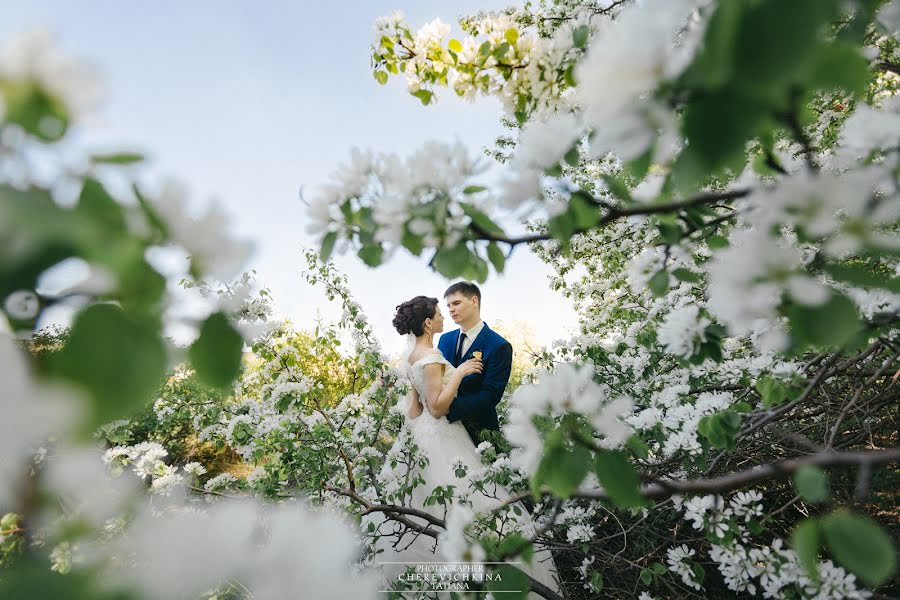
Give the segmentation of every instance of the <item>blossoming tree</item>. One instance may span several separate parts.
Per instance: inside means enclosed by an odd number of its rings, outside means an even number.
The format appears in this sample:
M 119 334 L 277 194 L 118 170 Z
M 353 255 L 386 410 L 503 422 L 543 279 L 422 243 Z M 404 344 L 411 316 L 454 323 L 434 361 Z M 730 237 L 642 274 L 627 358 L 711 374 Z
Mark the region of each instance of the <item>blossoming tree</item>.
M 408 159 L 358 150 L 310 200 L 311 232 L 321 234 L 321 252 L 308 254 L 307 280 L 344 306 L 343 321 L 316 334 L 326 346 L 351 338 L 350 360 L 364 375 L 359 389 L 333 403 L 282 328 L 268 323 L 267 295 L 253 295 L 247 277 L 217 288 L 237 274 L 249 246 L 227 235 L 219 209 L 191 215 L 177 186 L 112 193 L 106 178 L 125 176 L 140 156 L 125 152 L 68 163 L 59 148 L 99 90 L 90 70 L 64 56 L 42 36 L 21 37 L 0 54 L 0 294 L 7 323 L 26 338 L 48 307 L 70 307 L 77 315 L 70 332 L 46 358 L 30 359 L 7 335 L 1 338 L 0 496 L 0 597 L 120 597 L 123 592 L 151 598 L 207 596 L 283 598 L 303 589 L 316 598 L 376 597 L 379 584 L 367 568 L 380 544 L 422 535 L 439 540 L 444 559 L 485 561 L 503 577 L 481 591 L 558 597 L 509 563 L 550 547 L 560 565 L 564 596 L 864 598 L 891 585 L 897 555 L 890 534 L 897 449 L 898 188 L 897 4 L 871 0 L 697 0 L 555 1 L 461 19 L 459 36 L 438 20 L 415 30 L 398 14 L 378 20 L 372 58 L 377 82 L 405 77 L 412 97 L 428 105 L 442 93 L 500 98 L 511 133 L 490 150 L 501 171 L 489 188 L 485 164 L 458 146 L 430 143 Z M 405 383 L 384 355 L 343 277 L 323 258 L 348 249 L 375 267 L 404 247 L 444 275 L 483 281 L 526 244 L 555 270 L 552 282 L 581 312 L 581 335 L 544 351 L 535 384 L 517 388 L 503 415 L 503 436 L 479 447 L 484 465 L 474 473 L 457 464 L 458 485 L 426 490 L 426 504 L 446 507 L 442 519 L 411 504 L 423 460 L 403 425 Z M 188 322 L 199 334 L 186 353 L 164 340 L 175 300 L 152 258 L 174 245 L 192 256 L 186 285 L 214 299 L 208 318 Z M 160 427 L 182 424 L 191 437 L 235 450 L 247 472 L 213 474 L 203 462 L 178 458 L 151 436 L 137 440 L 132 413 L 148 405 Z M 182 362 L 220 394 L 197 403 L 188 393 L 155 398 L 168 366 Z M 86 272 L 82 282 L 57 294 L 40 292 L 39 277 L 64 260 Z M 485 515 L 466 508 L 473 494 L 496 496 L 497 484 L 514 491 Z M 522 218 L 522 231 L 507 231 L 496 223 L 511 213 Z M 521 519 L 521 499 L 531 497 L 535 520 Z M 242 348 L 250 347 L 258 365 L 242 370 Z M 101 459 L 90 436 L 98 429 L 106 447 Z
M 150 191 L 132 182 L 133 168 L 143 157 L 132 152 L 92 155 L 76 145 L 70 133 L 103 92 L 94 70 L 62 52 L 47 33 L 32 32 L 12 38 L 0 51 L 0 289 L 5 325 L 0 337 L 0 587 L 1 598 L 160 598 L 250 594 L 257 598 L 285 598 L 302 586 L 315 598 L 373 597 L 378 583 L 369 576 L 347 577 L 359 551 L 352 528 L 336 516 L 298 502 L 264 503 L 250 498 L 206 505 L 185 497 L 206 469 L 201 463 L 169 464 L 162 460 L 169 452 L 158 443 L 146 442 L 99 453 L 94 431 L 110 442 L 125 440 L 132 413 L 152 402 L 170 364 L 185 363 L 207 388 L 230 391 L 241 368 L 242 349 L 266 330 L 265 292 L 251 298 L 246 276 L 211 299 L 208 315 L 199 319 L 180 316 L 177 296 L 167 287 L 160 261 L 168 251 L 190 256 L 185 285 L 210 291 L 204 279 L 230 281 L 246 259 L 250 245 L 227 234 L 225 214 L 215 206 L 199 214 L 188 212 L 185 195 L 174 185 Z M 61 335 L 31 335 L 43 316 L 55 308 L 75 313 L 71 328 Z M 307 382 L 279 385 L 247 381 L 265 396 L 299 395 Z M 194 327 L 198 336 L 189 348 L 176 347 L 165 336 L 173 326 Z M 41 284 L 53 271 L 67 273 L 70 285 L 63 290 Z M 240 451 L 246 429 L 242 420 L 225 432 Z M 220 396 L 210 396 L 219 413 L 230 409 Z M 313 551 L 304 539 L 330 540 Z M 171 416 L 163 402 L 157 406 L 159 418 Z M 198 489 L 213 492 L 225 477 Z
M 862 597 L 891 578 L 896 563 L 891 537 L 872 520 L 892 473 L 878 470 L 900 458 L 895 436 L 898 302 L 898 88 L 896 3 L 872 2 L 550 2 L 462 20 L 459 38 L 439 20 L 414 30 L 398 12 L 377 22 L 372 66 L 378 83 L 404 77 L 412 96 L 429 105 L 443 89 L 467 99 L 486 94 L 501 99 L 512 136 L 499 139 L 491 154 L 502 163 L 498 185 L 484 186 L 484 166 L 457 147 L 430 143 L 408 159 L 359 150 L 309 202 L 324 255 L 353 249 L 366 264 L 379 265 L 400 248 L 426 258 L 443 275 L 484 281 L 517 246 L 528 244 L 555 269 L 554 285 L 575 302 L 582 314 L 582 335 L 545 353 L 546 374 L 514 396 L 504 432 L 513 446 L 512 463 L 528 475 L 533 496 L 565 500 L 547 527 L 562 526 L 587 588 L 621 596 L 641 586 L 643 596 L 672 596 L 719 589 L 770 597 Z M 509 210 L 527 219 L 525 232 L 507 232 L 496 223 Z

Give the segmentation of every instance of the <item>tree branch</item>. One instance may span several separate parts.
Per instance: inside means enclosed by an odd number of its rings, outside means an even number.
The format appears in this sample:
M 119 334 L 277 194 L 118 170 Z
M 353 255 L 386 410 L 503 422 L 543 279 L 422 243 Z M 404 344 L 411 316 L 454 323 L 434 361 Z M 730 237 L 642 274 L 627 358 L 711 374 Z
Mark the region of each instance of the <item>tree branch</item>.
M 788 476 L 803 466 L 843 466 L 888 464 L 900 461 L 900 447 L 877 451 L 860 451 L 838 452 L 824 451 L 799 458 L 788 459 L 717 477 L 688 480 L 659 480 L 655 483 L 642 486 L 639 491 L 643 497 L 657 500 L 676 495 L 701 494 L 721 494 L 763 481 L 782 478 Z M 584 490 L 573 493 L 570 497 L 599 500 L 609 500 L 607 492 L 596 490 Z M 495 510 L 499 510 L 507 506 L 530 496 L 531 492 L 524 492 L 506 500 Z M 541 494 L 545 496 L 553 494 L 546 488 L 542 488 Z
M 723 192 L 705 192 L 686 200 L 657 204 L 641 205 L 625 207 L 609 207 L 607 211 L 595 225 L 574 230 L 573 235 L 581 234 L 608 224 L 624 217 L 665 213 L 746 197 L 750 195 L 751 189 L 740 189 Z M 519 237 L 509 237 L 489 232 L 472 223 L 469 228 L 477 234 L 474 240 L 501 242 L 514 246 L 527 243 L 550 240 L 554 237 L 548 233 L 533 234 Z
M 419 517 L 438 527 L 446 528 L 445 521 L 428 513 L 413 508 L 391 505 L 378 505 L 372 504 L 353 490 L 342 488 L 326 483 L 322 486 L 328 490 L 350 498 L 365 508 L 361 514 L 368 514 L 374 512 L 381 512 L 391 519 L 397 521 L 413 530 L 437 539 L 439 532 L 427 526 L 418 524 L 400 515 L 402 514 Z

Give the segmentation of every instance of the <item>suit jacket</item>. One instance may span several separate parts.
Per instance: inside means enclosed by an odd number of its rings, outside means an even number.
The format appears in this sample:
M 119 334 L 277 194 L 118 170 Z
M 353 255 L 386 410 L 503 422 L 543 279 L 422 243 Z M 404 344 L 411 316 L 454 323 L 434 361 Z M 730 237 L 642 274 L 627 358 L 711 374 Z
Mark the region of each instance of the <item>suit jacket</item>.
M 513 353 L 511 344 L 485 324 L 481 331 L 459 361 L 455 361 L 455 353 L 461 329 L 450 331 L 441 336 L 438 346 L 444 357 L 456 367 L 472 357 L 473 352 L 482 351 L 483 372 L 469 375 L 463 378 L 447 416 L 448 421 L 453 422 L 461 420 L 475 443 L 480 443 L 480 433 L 484 430 L 500 431 L 496 407 L 501 400 L 510 377 Z

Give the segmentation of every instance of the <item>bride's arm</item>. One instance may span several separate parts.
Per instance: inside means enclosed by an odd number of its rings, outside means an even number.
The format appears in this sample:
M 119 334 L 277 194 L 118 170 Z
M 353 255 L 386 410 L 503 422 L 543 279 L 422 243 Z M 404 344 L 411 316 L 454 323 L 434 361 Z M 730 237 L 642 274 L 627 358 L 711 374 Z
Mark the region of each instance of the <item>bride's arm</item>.
M 463 370 L 457 369 L 446 385 L 442 387 L 442 380 L 444 365 L 440 363 L 433 363 L 424 365 L 426 397 L 429 411 L 436 419 L 446 415 L 456 395 L 463 376 Z
M 418 392 L 414 386 L 408 396 L 410 400 L 410 404 L 408 408 L 407 417 L 411 419 L 415 419 L 421 415 L 423 411 Z

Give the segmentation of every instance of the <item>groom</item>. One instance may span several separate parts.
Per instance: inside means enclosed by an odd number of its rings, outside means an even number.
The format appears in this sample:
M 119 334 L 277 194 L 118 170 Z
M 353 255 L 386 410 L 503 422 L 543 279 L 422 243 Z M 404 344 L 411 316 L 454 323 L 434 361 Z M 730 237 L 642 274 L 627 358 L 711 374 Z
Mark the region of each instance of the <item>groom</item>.
M 461 328 L 441 335 L 438 346 L 444 357 L 456 367 L 473 357 L 473 353 L 480 352 L 484 367 L 483 372 L 469 375 L 462 380 L 456 396 L 446 417 L 450 422 L 461 421 L 475 444 L 481 443 L 485 430 L 500 431 L 496 407 L 501 400 L 510 376 L 513 350 L 510 343 L 487 326 L 480 318 L 481 294 L 475 283 L 459 282 L 449 286 L 444 295 L 451 317 Z

